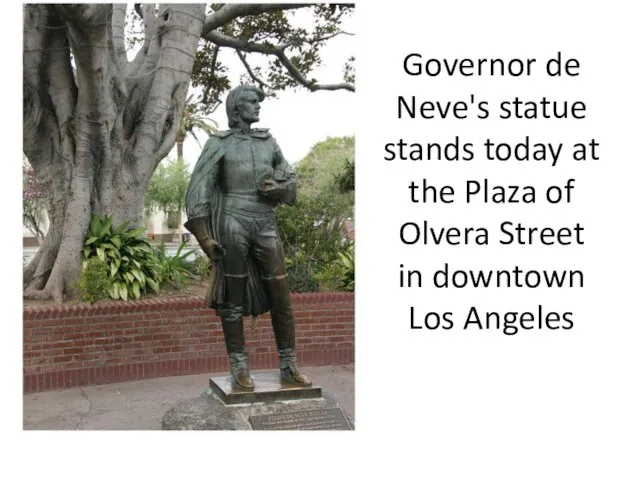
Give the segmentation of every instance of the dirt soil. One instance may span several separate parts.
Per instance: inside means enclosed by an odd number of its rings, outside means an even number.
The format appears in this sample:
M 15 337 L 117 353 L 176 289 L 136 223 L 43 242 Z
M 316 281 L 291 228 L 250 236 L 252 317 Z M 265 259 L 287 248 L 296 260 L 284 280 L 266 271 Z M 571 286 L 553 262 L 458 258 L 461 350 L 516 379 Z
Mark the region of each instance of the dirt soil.
M 204 299 L 206 294 L 209 280 L 207 279 L 197 283 L 190 284 L 181 290 L 175 289 L 172 287 L 166 287 L 161 290 L 159 294 L 149 294 L 140 298 L 143 299 L 157 299 L 195 296 Z M 56 305 L 53 300 L 41 300 L 23 299 L 23 307 L 28 308 L 50 306 Z M 66 299 L 62 305 L 71 305 L 81 303 L 81 302 L 75 299 Z M 111 298 L 105 300 L 97 303 L 97 304 L 114 301 Z

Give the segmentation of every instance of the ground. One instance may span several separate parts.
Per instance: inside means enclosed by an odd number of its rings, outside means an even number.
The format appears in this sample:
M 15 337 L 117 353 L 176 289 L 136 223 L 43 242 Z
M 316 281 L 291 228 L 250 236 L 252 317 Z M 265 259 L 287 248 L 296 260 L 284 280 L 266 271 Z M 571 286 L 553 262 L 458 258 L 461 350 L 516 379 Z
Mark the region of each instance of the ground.
M 180 290 L 175 289 L 169 286 L 162 289 L 159 294 L 152 293 L 140 298 L 143 299 L 154 299 L 197 296 L 196 297 L 204 299 L 205 297 L 208 285 L 208 280 L 204 280 L 197 283 L 193 283 Z M 47 306 L 54 306 L 55 302 L 52 300 L 39 300 L 23 299 L 23 308 Z M 70 305 L 80 303 L 78 300 L 65 300 L 64 305 Z M 114 300 L 110 299 L 110 298 L 102 302 L 110 302 Z
M 194 398 L 207 389 L 211 373 L 201 374 L 176 376 L 119 383 L 75 387 L 59 390 L 25 394 L 23 398 L 22 429 L 29 430 L 161 430 L 162 420 L 167 411 L 180 403 Z M 305 371 L 316 385 L 320 387 L 343 407 L 345 413 L 355 420 L 355 391 L 354 387 L 355 365 L 343 365 L 313 366 L 305 367 Z M 20 422 L 20 415 L 14 415 L 9 421 Z

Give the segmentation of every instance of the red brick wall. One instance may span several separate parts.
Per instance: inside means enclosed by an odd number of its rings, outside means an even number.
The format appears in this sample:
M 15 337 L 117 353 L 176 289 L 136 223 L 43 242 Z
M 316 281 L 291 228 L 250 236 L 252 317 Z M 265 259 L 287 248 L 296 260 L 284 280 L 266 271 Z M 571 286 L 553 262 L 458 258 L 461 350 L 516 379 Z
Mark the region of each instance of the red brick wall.
M 168 300 L 146 300 L 130 302 L 112 302 L 98 305 L 82 304 L 68 306 L 24 309 L 23 365 L 24 393 L 77 386 L 177 375 L 228 371 L 228 361 L 220 321 L 212 310 L 204 307 L 202 299 L 193 297 Z M 296 323 L 296 347 L 298 358 L 302 365 L 348 364 L 354 362 L 354 296 L 350 293 L 309 293 L 291 295 Z M 269 316 L 261 315 L 255 332 L 250 329 L 250 318 L 245 318 L 245 333 L 251 369 L 277 368 L 278 362 Z

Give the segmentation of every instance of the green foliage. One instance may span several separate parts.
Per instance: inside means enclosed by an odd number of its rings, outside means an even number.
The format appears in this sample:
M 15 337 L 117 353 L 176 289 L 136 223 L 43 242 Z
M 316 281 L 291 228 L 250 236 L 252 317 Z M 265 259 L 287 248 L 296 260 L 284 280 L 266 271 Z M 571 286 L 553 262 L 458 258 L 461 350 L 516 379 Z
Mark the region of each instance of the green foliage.
M 276 219 L 286 258 L 290 284 L 293 291 L 315 291 L 320 287 L 315 275 L 338 258 L 338 253 L 348 247 L 349 241 L 346 236 L 343 224 L 345 217 L 341 211 L 343 207 L 327 195 L 313 198 L 301 194 L 294 206 L 281 206 L 276 209 Z
M 94 303 L 109 297 L 109 291 L 111 287 L 111 281 L 109 275 L 109 268 L 106 263 L 96 256 L 84 262 L 82 272 L 77 287 L 80 300 L 84 302 Z
M 299 180 L 298 189 L 302 195 L 314 197 L 323 196 L 331 196 L 333 201 L 339 206 L 339 211 L 346 216 L 353 217 L 354 193 L 353 189 L 348 187 L 354 186 L 355 144 L 354 136 L 349 137 L 330 137 L 325 140 L 314 145 L 309 153 L 295 165 L 295 170 Z
M 350 83 L 355 83 L 355 67 L 354 65 L 355 61 L 355 57 L 351 56 L 343 66 L 343 78 L 345 82 Z
M 354 247 L 351 243 L 344 251 L 337 252 L 338 258 L 329 263 L 318 273 L 313 276 L 318 283 L 320 291 L 354 291 L 355 287 L 355 264 Z
M 319 286 L 318 281 L 315 277 L 316 274 L 314 269 L 316 268 L 312 262 L 306 262 L 303 256 L 302 256 L 294 259 L 287 258 L 287 270 L 289 287 L 292 292 L 313 292 L 319 290 Z
M 325 265 L 320 272 L 316 273 L 313 277 L 318 283 L 319 290 L 324 291 L 354 291 L 355 287 L 355 264 L 354 247 L 351 242 L 343 251 L 337 252 L 337 258 Z
M 313 277 L 317 282 L 319 291 L 339 291 L 343 284 L 342 278 L 344 275 L 344 270 L 340 264 L 335 262 L 332 262 L 327 265 L 325 265 L 321 271 L 313 275 Z
M 97 258 L 108 267 L 109 292 L 110 298 L 126 300 L 130 298 L 138 299 L 150 289 L 157 293 L 160 288 L 160 266 L 147 239 L 143 237 L 144 228 L 128 229 L 128 222 L 116 227 L 112 226 L 112 219 L 109 215 L 102 218 L 92 214 L 91 224 L 82 254 L 84 259 L 83 268 L 87 267 L 89 259 Z
M 188 243 L 183 241 L 173 257 L 168 255 L 164 243 L 154 247 L 154 254 L 158 260 L 160 268 L 160 285 L 170 285 L 177 289 L 183 289 L 189 280 L 195 280 L 196 276 L 192 272 L 189 264 L 191 263 L 188 259 L 194 252 L 194 250 L 190 250 L 182 254 L 183 249 Z
M 347 291 L 355 291 L 355 247 L 352 243 L 347 250 L 343 252 L 338 252 L 339 260 L 344 268 L 344 275 L 343 279 L 344 285 L 344 289 Z
M 211 42 L 205 41 L 201 41 L 195 57 L 195 61 L 192 72 L 191 79 L 193 87 L 202 87 L 202 95 L 199 100 L 197 109 L 207 114 L 212 114 L 222 102 L 222 98 L 225 92 L 231 88 L 231 84 L 228 74 L 228 67 L 221 63 L 218 58 L 219 52 L 219 47 Z
M 287 261 L 287 270 L 291 291 L 302 292 L 322 290 L 354 290 L 353 243 L 348 237 L 345 225 L 345 220 L 353 218 L 355 141 L 353 137 L 330 138 L 315 144 L 306 157 L 294 166 L 298 179 L 298 198 L 294 206 L 281 206 L 276 209 L 276 218 Z
M 185 266 L 189 272 L 201 278 L 206 278 L 211 274 L 212 268 L 212 263 L 210 259 L 205 255 L 196 254 L 194 260 L 188 262 Z
M 330 196 L 325 196 L 313 198 L 301 195 L 294 206 L 281 206 L 276 209 L 276 220 L 285 251 L 289 253 L 291 258 L 297 258 L 301 255 L 308 259 L 312 259 L 320 263 L 325 263 L 335 258 L 336 252 L 341 249 L 345 241 L 345 233 L 343 225 L 344 217 L 339 207 Z
M 353 291 L 354 281 L 353 243 L 348 237 L 345 225 L 346 220 L 353 217 L 354 191 L 354 137 L 328 138 L 314 145 L 310 153 L 294 167 L 298 178 L 298 197 L 295 206 L 281 206 L 276 209 L 276 219 L 286 258 L 290 287 L 294 291 L 341 290 Z
M 145 209 L 148 217 L 154 211 L 159 210 L 167 214 L 170 212 L 183 212 L 185 197 L 190 177 L 189 169 L 182 159 L 178 159 L 165 161 L 161 162 L 156 169 L 151 179 L 145 200 Z
M 334 176 L 337 188 L 342 193 L 347 193 L 355 190 L 355 162 L 347 158 L 344 162 L 342 172 Z

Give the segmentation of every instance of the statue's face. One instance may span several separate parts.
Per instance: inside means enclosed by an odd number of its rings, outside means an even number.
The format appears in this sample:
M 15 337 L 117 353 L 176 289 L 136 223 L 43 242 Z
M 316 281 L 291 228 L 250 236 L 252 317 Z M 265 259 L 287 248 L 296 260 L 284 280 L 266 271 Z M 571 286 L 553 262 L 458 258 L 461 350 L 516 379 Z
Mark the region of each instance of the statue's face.
M 250 91 L 244 93 L 237 105 L 238 115 L 240 119 L 249 124 L 259 121 L 260 103 L 258 94 L 254 92 Z

